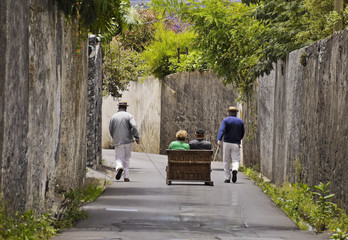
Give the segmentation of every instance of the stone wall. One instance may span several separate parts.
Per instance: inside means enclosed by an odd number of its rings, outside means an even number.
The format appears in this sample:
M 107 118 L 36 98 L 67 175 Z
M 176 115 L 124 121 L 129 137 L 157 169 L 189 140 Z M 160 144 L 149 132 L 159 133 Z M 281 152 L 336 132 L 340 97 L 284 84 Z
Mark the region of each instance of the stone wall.
M 257 114 L 258 110 L 257 99 L 255 97 L 247 99 L 246 107 L 243 108 L 243 113 L 241 117 L 246 125 L 245 131 L 245 135 L 242 142 L 242 152 L 241 156 L 244 164 L 248 166 L 253 166 L 259 168 L 260 166 L 260 131 L 258 131 L 258 121 L 257 123 L 258 116 Z M 254 88 L 255 94 L 257 94 L 257 87 Z
M 101 147 L 102 137 L 102 94 L 101 90 L 102 86 L 102 51 L 101 44 L 97 40 L 96 35 L 90 35 L 89 39 L 88 54 L 88 92 L 87 127 L 87 166 L 91 167 L 96 169 L 97 165 L 101 163 L 102 153 Z
M 22 2 L 6 0 L 0 2 L 0 43 L 0 50 L 1 55 L 0 60 L 0 86 L 1 91 L 0 138 L 0 158 L 1 170 L 0 174 L 1 180 L 1 191 L 4 199 L 16 209 L 20 211 L 25 208 L 25 204 L 18 200 L 26 197 L 27 191 L 27 179 L 28 163 L 25 159 L 29 146 L 27 134 L 29 130 L 29 121 L 28 117 L 29 113 L 29 56 L 28 45 L 29 31 L 28 27 L 29 17 L 29 1 Z
M 237 96 L 230 85 L 225 87 L 220 79 L 214 74 L 210 72 L 193 72 L 191 73 L 182 73 L 169 75 L 164 81 L 162 85 L 161 106 L 161 130 L 160 153 L 164 155 L 171 141 L 176 140 L 175 135 L 178 130 L 183 129 L 188 132 L 188 140 L 194 139 L 194 133 L 197 128 L 203 128 L 205 131 L 205 138 L 213 143 L 214 151 L 216 146 L 216 140 L 221 122 L 227 115 L 227 108 L 236 104 L 235 100 Z M 222 152 L 220 150 L 217 160 L 221 160 Z
M 313 186 L 322 183 L 331 182 L 331 192 L 336 194 L 335 201 L 347 209 L 348 203 L 348 180 L 346 172 L 348 171 L 348 123 L 346 119 L 348 112 L 348 77 L 347 73 L 348 65 L 348 29 L 337 33 L 333 36 L 313 44 L 308 47 L 290 53 L 284 61 L 278 61 L 270 75 L 258 78 L 254 104 L 246 104 L 246 108 L 256 108 L 257 119 L 247 125 L 247 128 L 255 127 L 255 132 L 259 137 L 253 142 L 244 144 L 244 153 L 251 156 L 250 163 L 259 163 L 262 173 L 278 185 L 285 182 L 303 182 Z M 259 149 L 252 149 L 253 144 L 259 145 Z
M 76 47 L 80 45 L 75 40 L 75 33 L 73 25 L 69 25 L 52 1 L 46 0 L 35 0 L 23 1 L 1 0 L 0 5 L 0 72 L 0 170 L 0 186 L 2 198 L 4 202 L 12 212 L 32 208 L 38 211 L 45 211 L 52 207 L 55 189 L 64 190 L 82 185 L 85 177 L 86 155 L 87 69 L 86 45 L 83 41 L 80 54 L 76 55 Z

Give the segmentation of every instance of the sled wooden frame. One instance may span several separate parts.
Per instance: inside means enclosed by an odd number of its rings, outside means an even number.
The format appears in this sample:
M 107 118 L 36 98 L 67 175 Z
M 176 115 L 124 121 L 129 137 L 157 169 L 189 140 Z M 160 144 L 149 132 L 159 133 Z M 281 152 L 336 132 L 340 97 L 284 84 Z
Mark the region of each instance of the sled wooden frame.
M 168 164 L 166 168 L 167 177 L 166 182 L 167 185 L 171 185 L 172 181 L 187 182 L 204 182 L 205 186 L 206 185 L 214 186 L 213 181 L 211 181 L 211 163 L 213 156 L 213 150 L 175 150 L 167 149 L 166 153 L 168 157 Z

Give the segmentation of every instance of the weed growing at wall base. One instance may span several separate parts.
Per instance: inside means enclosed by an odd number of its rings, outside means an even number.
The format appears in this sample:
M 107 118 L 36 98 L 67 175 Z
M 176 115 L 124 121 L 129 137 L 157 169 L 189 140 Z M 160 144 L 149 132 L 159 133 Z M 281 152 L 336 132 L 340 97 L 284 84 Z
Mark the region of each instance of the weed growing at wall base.
M 93 185 L 91 185 L 86 188 L 81 190 L 71 190 L 64 195 L 65 197 L 60 209 L 61 213 L 54 216 L 50 213 L 41 214 L 37 214 L 32 210 L 27 211 L 22 214 L 17 214 L 14 216 L 9 216 L 3 203 L 3 201 L 0 201 L 0 240 L 5 239 L 13 240 L 22 239 L 30 240 L 43 239 L 49 239 L 57 233 L 59 229 L 71 227 L 76 222 L 79 220 L 87 217 L 87 213 L 85 211 L 81 211 L 80 207 L 85 203 L 94 201 L 103 191 L 104 187 Z
M 79 189 L 75 190 L 72 189 L 64 194 L 64 200 L 61 205 L 57 212 L 56 216 L 56 220 L 54 224 L 57 229 L 66 228 L 70 227 L 79 220 L 84 219 L 88 217 L 87 212 L 81 210 L 81 206 L 86 203 L 94 201 L 104 190 L 104 188 L 96 185 L 90 185 L 83 189 Z
M 335 195 L 330 193 L 328 189 L 330 183 L 325 184 L 321 183 L 314 187 L 313 191 L 307 184 L 298 183 L 292 184 L 287 183 L 282 186 L 276 186 L 268 182 L 265 182 L 261 174 L 252 169 L 244 168 L 244 173 L 254 180 L 256 185 L 262 188 L 265 193 L 295 222 L 296 222 L 300 229 L 305 230 L 313 230 L 318 232 L 331 231 L 335 232 L 330 239 L 339 239 L 348 240 L 347 231 L 346 227 L 348 226 L 348 217 L 346 213 L 335 204 L 330 201 Z
M 35 215 L 32 210 L 26 212 L 21 215 L 17 213 L 15 217 L 9 217 L 6 213 L 6 209 L 0 204 L 0 239 L 48 239 L 57 233 L 57 229 L 53 227 L 54 218 L 49 214 L 39 215 Z
M 338 228 L 334 230 L 333 229 L 334 233 L 330 238 L 336 240 L 346 240 L 348 239 L 347 230 L 348 229 L 342 230 Z

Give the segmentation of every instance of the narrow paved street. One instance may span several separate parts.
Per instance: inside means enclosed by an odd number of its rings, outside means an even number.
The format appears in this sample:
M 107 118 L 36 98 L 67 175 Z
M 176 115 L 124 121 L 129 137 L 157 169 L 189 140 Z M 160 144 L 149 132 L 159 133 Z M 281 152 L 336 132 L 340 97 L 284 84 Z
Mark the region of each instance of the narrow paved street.
M 88 211 L 89 218 L 78 222 L 73 228 L 65 230 L 59 235 L 55 236 L 53 240 L 92 239 L 220 239 L 243 240 L 277 240 L 281 239 L 294 240 L 329 239 L 328 235 L 316 235 L 311 232 L 298 230 L 295 224 L 257 187 L 253 183 L 247 176 L 239 172 L 237 183 L 224 183 L 222 167 L 221 162 L 213 162 L 211 175 L 215 186 L 208 186 L 203 183 L 189 183 L 173 182 L 172 186 L 165 183 L 167 159 L 166 155 L 161 155 L 138 153 L 132 153 L 130 177 L 131 182 L 117 181 L 112 178 L 111 183 L 105 191 L 96 201 L 85 206 L 84 209 Z M 113 166 L 114 150 L 103 150 L 104 165 Z

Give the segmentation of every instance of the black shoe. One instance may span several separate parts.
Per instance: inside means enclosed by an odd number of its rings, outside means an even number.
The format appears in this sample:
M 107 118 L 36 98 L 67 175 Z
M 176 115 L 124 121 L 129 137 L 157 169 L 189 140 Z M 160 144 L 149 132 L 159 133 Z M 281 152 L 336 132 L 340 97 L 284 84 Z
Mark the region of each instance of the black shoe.
M 223 183 L 230 183 L 230 180 L 228 179 L 223 181 L 225 182 Z
M 121 178 L 123 170 L 123 168 L 120 168 L 117 170 L 116 177 L 115 176 L 116 180 L 119 180 Z
M 128 178 L 124 178 L 124 182 L 130 182 L 130 179 Z
M 232 173 L 232 181 L 234 184 L 237 180 L 237 175 L 238 171 L 237 170 L 233 170 Z

